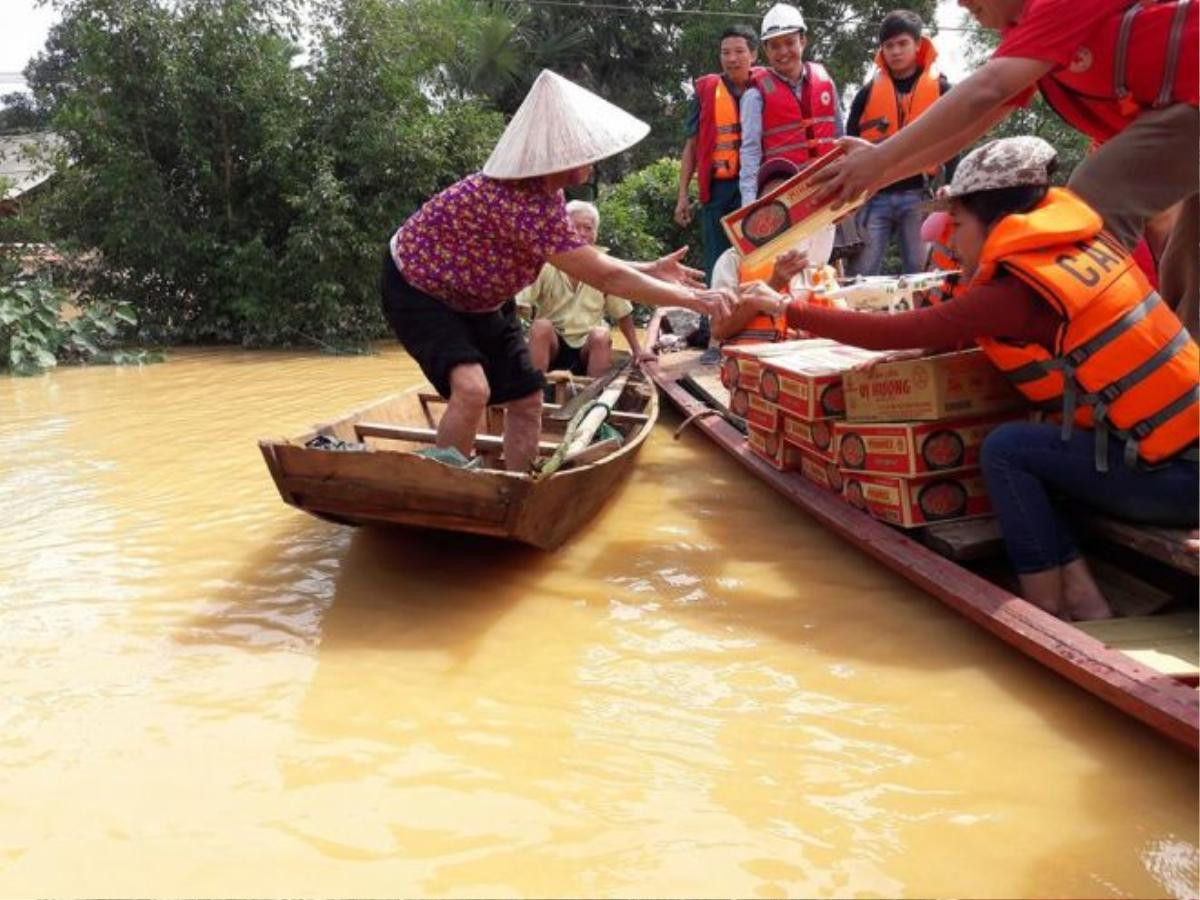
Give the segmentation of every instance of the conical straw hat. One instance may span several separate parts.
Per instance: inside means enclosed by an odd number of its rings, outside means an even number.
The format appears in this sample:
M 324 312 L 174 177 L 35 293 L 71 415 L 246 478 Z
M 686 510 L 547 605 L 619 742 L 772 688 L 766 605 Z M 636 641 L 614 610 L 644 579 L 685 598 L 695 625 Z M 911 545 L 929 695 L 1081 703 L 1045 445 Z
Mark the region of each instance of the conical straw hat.
M 543 69 L 497 144 L 483 169 L 485 176 L 503 179 L 529 178 L 568 170 L 604 159 L 631 147 L 648 134 L 650 126 L 593 93 L 549 70 Z

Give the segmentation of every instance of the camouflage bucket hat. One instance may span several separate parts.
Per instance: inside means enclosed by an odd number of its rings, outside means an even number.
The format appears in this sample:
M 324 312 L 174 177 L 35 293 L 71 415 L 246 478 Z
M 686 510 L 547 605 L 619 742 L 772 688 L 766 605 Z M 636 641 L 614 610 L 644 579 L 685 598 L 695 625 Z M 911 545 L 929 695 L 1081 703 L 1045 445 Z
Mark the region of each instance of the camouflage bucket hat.
M 991 141 L 967 155 L 960 163 L 944 196 L 954 198 L 983 191 L 1005 188 L 1049 185 L 1051 172 L 1057 153 L 1049 143 L 1039 137 L 1023 136 Z

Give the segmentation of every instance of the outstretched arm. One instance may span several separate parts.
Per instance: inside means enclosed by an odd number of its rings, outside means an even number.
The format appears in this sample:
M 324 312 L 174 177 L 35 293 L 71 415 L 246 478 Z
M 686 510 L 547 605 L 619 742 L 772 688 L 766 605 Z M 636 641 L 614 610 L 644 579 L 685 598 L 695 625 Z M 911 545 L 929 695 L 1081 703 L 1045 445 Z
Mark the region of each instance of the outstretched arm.
M 843 201 L 923 171 L 948 159 L 982 135 L 1009 113 L 1011 99 L 1034 84 L 1053 67 L 1048 61 L 1014 57 L 992 59 L 951 91 L 938 99 L 926 112 L 909 125 L 876 146 L 857 141 L 847 145 L 850 153 L 814 176 L 814 182 L 823 185 L 818 197 L 834 196 Z
M 733 292 L 697 290 L 672 281 L 660 280 L 663 275 L 670 277 L 672 268 L 687 269 L 679 264 L 675 254 L 653 263 L 636 264 L 647 271 L 640 271 L 635 265 L 610 257 L 590 244 L 569 251 L 552 255 L 548 261 L 571 277 L 584 282 L 604 293 L 655 306 L 677 306 L 710 315 L 719 320 L 726 316 L 733 303 Z

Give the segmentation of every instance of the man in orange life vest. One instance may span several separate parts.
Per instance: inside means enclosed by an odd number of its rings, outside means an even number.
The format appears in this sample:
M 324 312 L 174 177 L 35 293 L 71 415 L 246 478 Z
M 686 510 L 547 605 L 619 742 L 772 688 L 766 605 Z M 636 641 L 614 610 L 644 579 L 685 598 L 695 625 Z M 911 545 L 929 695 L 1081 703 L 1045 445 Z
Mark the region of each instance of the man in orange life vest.
M 930 107 L 920 119 L 878 144 L 847 140 L 849 156 L 816 177 L 825 183 L 824 193 L 845 200 L 939 164 L 980 137 L 1017 107 L 1027 103 L 1036 87 L 1059 116 L 1100 145 L 1074 171 L 1069 185 L 1102 216 L 1106 228 L 1129 250 L 1136 246 L 1149 219 L 1180 202 L 1185 203 L 1158 262 L 1161 291 L 1194 335 L 1197 331 L 1200 256 L 1197 251 L 1200 210 L 1200 31 L 1198 4 L 1187 0 L 1087 0 L 958 0 L 986 27 L 1001 31 L 1001 41 L 986 64 Z
M 847 133 L 878 143 L 910 124 L 950 88 L 949 81 L 936 68 L 937 51 L 931 40 L 923 34 L 923 22 L 914 12 L 897 10 L 887 14 L 881 22 L 879 34 L 880 48 L 875 58 L 876 69 L 873 78 L 856 95 L 851 105 L 846 124 Z M 942 176 L 943 166 L 935 166 L 925 173 L 920 173 L 885 186 L 874 195 L 859 214 L 859 226 L 864 238 L 864 247 L 854 262 L 854 275 L 879 275 L 888 244 L 894 236 L 898 241 L 903 273 L 916 273 L 924 268 L 926 254 L 921 237 L 922 205 L 928 198 L 927 179 Z M 953 159 L 946 165 L 945 179 L 953 177 Z
M 741 140 L 739 103 L 744 91 L 749 86 L 757 51 L 757 36 L 751 27 L 739 24 L 728 27 L 721 35 L 720 48 L 721 74 L 707 74 L 697 79 L 686 126 L 687 140 L 683 149 L 675 221 L 685 228 L 692 219 L 689 196 L 689 186 L 694 173 L 698 177 L 701 208 L 705 279 L 710 282 L 714 262 L 730 244 L 719 220 L 742 205 L 738 182 Z
M 742 141 L 740 181 L 742 205 L 756 199 L 758 171 L 764 161 L 775 158 L 788 159 L 801 167 L 832 149 L 835 141 L 845 130 L 836 86 L 824 67 L 817 63 L 802 61 L 806 43 L 806 26 L 800 10 L 787 4 L 775 4 L 763 18 L 761 39 L 771 70 L 757 70 L 741 100 Z

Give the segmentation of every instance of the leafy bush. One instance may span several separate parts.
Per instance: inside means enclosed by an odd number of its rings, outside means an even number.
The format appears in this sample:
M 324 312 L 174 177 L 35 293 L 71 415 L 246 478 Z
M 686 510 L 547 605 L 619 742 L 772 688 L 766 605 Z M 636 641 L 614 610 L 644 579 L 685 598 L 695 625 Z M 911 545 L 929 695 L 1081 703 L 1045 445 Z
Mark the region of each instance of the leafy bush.
M 162 357 L 157 353 L 123 350 L 117 345 L 120 334 L 136 325 L 136 319 L 129 304 L 93 302 L 71 315 L 65 290 L 54 286 L 45 276 L 12 278 L 0 285 L 0 370 L 6 369 L 17 375 L 35 375 L 55 366 L 60 362 L 120 363 L 138 363 L 158 361 Z
M 678 227 L 673 218 L 678 192 L 679 160 L 663 158 L 631 174 L 618 183 L 602 189 L 597 203 L 601 216 L 600 242 L 619 258 L 631 260 L 652 260 L 685 245 L 689 246 L 688 262 L 698 267 L 702 266 L 702 250 L 698 215 L 686 229 Z

